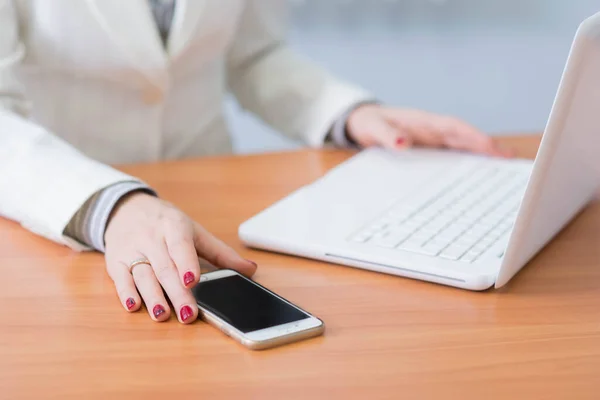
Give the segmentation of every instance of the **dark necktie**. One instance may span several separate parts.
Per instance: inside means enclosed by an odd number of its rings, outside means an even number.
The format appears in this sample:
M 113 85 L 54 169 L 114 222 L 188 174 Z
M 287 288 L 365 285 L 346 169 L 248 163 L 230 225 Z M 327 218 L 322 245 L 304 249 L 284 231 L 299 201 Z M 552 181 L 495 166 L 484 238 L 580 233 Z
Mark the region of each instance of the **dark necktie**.
M 166 46 L 174 15 L 175 5 L 176 0 L 149 0 L 149 1 L 157 26 L 159 32 L 163 42 Z

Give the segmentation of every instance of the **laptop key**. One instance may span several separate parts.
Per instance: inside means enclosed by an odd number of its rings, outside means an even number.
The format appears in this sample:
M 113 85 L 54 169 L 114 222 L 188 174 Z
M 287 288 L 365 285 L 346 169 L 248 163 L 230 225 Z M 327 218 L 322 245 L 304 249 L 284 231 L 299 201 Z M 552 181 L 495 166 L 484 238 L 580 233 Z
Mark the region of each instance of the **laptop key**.
M 435 243 L 429 243 L 421 248 L 420 252 L 423 254 L 431 256 L 437 256 L 441 251 L 444 247 L 445 246 Z
M 366 234 L 361 234 L 354 236 L 352 239 L 352 241 L 359 243 L 363 243 L 367 241 L 371 236 Z
M 411 237 L 411 239 L 415 241 L 419 241 L 420 243 L 424 243 L 430 240 L 434 235 L 434 233 L 428 232 L 427 232 L 421 230 L 414 233 Z
M 443 251 L 440 255 L 440 257 L 445 258 L 451 260 L 458 260 L 468 249 L 467 247 L 458 245 L 451 245 Z
M 422 247 L 423 247 L 423 242 L 419 240 L 408 239 L 408 240 L 402 243 L 398 246 L 398 249 L 406 251 L 415 252 L 420 252 Z
M 372 242 L 372 244 L 382 247 L 389 248 L 395 248 L 401 242 L 405 240 L 409 234 L 400 232 L 396 234 L 390 233 L 385 236 L 375 238 Z
M 476 260 L 478 256 L 479 255 L 472 252 L 469 252 L 465 254 L 460 258 L 460 261 L 468 263 L 470 263 Z

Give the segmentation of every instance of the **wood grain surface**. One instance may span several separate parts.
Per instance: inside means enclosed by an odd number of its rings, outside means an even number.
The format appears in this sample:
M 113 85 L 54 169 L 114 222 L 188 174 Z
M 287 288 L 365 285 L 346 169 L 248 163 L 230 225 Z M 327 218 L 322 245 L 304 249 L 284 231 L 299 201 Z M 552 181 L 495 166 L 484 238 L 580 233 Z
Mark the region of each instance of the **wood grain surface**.
M 12 222 L 0 219 L 0 399 L 214 399 L 223 398 L 258 399 L 501 399 L 598 399 L 600 386 L 600 204 L 592 204 L 503 290 L 477 293 L 345 267 L 246 249 L 240 243 L 235 232 L 242 221 L 304 184 L 313 181 L 353 153 L 333 150 L 303 151 L 277 154 L 215 158 L 122 167 L 150 183 L 163 197 L 171 201 L 260 266 L 256 280 L 322 318 L 328 326 L 324 337 L 259 353 L 248 351 L 202 321 L 185 327 L 172 318 L 166 323 L 153 323 L 144 311 L 128 315 L 120 306 L 99 254 L 78 254 L 33 235 Z M 534 157 L 540 137 L 526 136 L 502 139 L 525 156 Z

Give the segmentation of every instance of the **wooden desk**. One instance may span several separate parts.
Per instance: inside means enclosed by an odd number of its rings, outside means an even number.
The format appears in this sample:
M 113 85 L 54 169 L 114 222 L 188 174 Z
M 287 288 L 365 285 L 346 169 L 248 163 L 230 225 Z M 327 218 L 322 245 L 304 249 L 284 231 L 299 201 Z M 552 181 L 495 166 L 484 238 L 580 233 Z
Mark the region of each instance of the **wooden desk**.
M 244 249 L 235 235 L 238 224 L 294 189 L 317 178 L 351 154 L 343 151 L 303 151 L 263 156 L 230 157 L 128 167 L 123 169 L 146 180 L 165 196 L 261 266 L 255 279 L 325 319 L 328 329 L 324 337 L 264 352 L 249 352 L 201 321 L 185 327 L 173 319 L 163 324 L 152 323 L 145 312 L 129 315 L 121 309 L 99 254 L 77 254 L 39 238 L 8 221 L 0 220 L 0 398 L 116 399 L 243 398 L 263 399 L 322 398 L 399 398 L 481 399 L 488 398 L 565 399 L 598 398 L 600 366 L 600 204 L 592 205 L 503 290 L 477 293 L 365 271 Z M 537 136 L 506 139 L 528 157 L 536 154 Z

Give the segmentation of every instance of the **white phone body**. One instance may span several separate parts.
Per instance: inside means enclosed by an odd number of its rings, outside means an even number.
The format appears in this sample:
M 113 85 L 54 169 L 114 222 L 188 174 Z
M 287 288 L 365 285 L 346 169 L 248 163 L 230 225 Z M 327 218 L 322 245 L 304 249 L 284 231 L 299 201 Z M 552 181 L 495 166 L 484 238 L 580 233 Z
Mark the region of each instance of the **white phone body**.
M 214 312 L 203 306 L 198 298 L 196 298 L 200 314 L 203 319 L 246 347 L 253 350 L 260 350 L 270 348 L 297 341 L 321 335 L 324 331 L 325 327 L 323 321 L 278 295 L 233 270 L 225 269 L 203 274 L 198 285 L 194 290 L 202 290 L 202 284 L 210 281 L 222 279 L 234 276 L 240 277 L 252 285 L 264 291 L 276 299 L 294 308 L 306 316 L 306 318 L 292 322 L 268 327 L 263 329 L 246 332 L 226 321 Z

